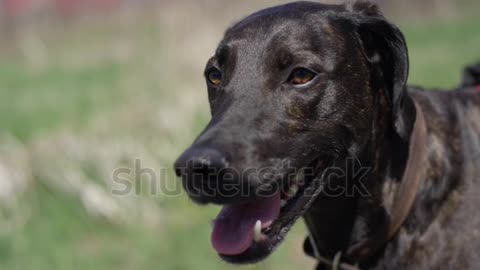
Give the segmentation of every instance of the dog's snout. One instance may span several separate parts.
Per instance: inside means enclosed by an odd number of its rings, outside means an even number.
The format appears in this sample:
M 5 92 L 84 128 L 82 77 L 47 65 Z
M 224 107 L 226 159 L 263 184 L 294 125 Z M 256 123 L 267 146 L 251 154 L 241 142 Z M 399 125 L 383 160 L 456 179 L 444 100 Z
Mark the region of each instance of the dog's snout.
M 202 175 L 206 176 L 210 174 L 213 174 L 217 171 L 222 169 L 226 167 L 226 160 L 225 156 L 221 154 L 218 150 L 211 148 L 191 148 L 182 154 L 182 156 L 176 161 L 175 166 L 175 171 L 177 176 L 181 176 L 185 174 L 189 174 Z
M 203 203 L 211 201 L 211 198 L 217 197 L 216 191 L 219 185 L 218 181 L 222 182 L 221 174 L 227 167 L 227 160 L 224 154 L 214 148 L 196 147 L 192 147 L 182 154 L 179 159 L 175 163 L 175 171 L 176 175 L 182 178 L 182 182 L 184 187 L 190 196 L 197 202 Z

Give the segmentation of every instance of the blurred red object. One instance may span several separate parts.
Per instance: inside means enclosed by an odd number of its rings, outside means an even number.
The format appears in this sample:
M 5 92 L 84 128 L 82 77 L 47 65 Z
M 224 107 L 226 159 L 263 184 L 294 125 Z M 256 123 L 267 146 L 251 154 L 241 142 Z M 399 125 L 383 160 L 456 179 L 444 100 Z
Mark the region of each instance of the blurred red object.
M 55 8 L 57 12 L 58 12 L 62 15 L 70 15 L 87 10 L 102 10 L 100 11 L 110 10 L 118 7 L 122 0 L 54 0 L 55 4 Z
M 44 6 L 48 9 L 53 9 L 52 11 L 61 15 L 70 15 L 89 10 L 93 10 L 106 11 L 117 8 L 121 4 L 122 0 L 45 0 L 41 1 L 37 0 L 0 0 L 0 4 L 4 3 L 3 4 L 7 15 L 13 17 L 21 15 L 28 12 L 36 7 L 40 6 Z
M 31 7 L 32 1 L 30 0 L 4 0 L 5 9 L 8 15 L 11 16 L 16 16 L 20 15 Z

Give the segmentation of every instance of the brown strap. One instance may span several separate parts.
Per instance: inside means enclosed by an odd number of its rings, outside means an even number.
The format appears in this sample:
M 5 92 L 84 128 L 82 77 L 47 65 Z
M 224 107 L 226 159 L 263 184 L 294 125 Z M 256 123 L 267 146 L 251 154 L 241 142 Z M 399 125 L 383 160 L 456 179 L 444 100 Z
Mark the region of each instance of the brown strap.
M 386 241 L 391 240 L 397 233 L 407 218 L 415 201 L 416 195 L 420 186 L 421 181 L 424 176 L 425 163 L 427 160 L 427 129 L 423 112 L 420 106 L 414 101 L 416 112 L 416 118 L 409 145 L 409 156 L 405 170 L 399 186 L 395 195 L 392 207 L 390 214 L 391 218 Z M 366 240 L 353 246 L 348 249 L 345 257 L 351 260 L 354 258 L 360 262 L 365 260 L 375 252 L 379 246 L 371 239 Z M 322 263 L 332 266 L 334 262 L 322 257 L 316 251 L 315 257 Z M 347 270 L 356 270 L 361 268 L 343 263 L 341 263 L 338 269 Z M 315 243 L 312 238 L 311 243 L 315 250 Z
M 420 107 L 416 102 L 414 102 L 416 109 L 416 119 L 411 137 L 409 149 L 409 158 L 407 164 L 401 183 L 395 196 L 391 212 L 391 219 L 388 234 L 388 240 L 394 237 L 406 219 L 412 207 L 423 176 L 422 172 L 425 165 L 427 154 L 426 143 L 427 145 L 427 132 L 426 125 L 422 109 Z
M 414 102 L 416 110 L 416 118 L 410 139 L 409 150 L 409 155 L 404 173 L 399 186 L 396 192 L 390 213 L 390 223 L 385 241 L 391 240 L 397 233 L 408 216 L 414 203 L 420 184 L 424 174 L 423 169 L 425 165 L 427 154 L 426 143 L 427 145 L 427 130 L 424 115 L 422 110 L 418 104 Z M 387 242 L 379 243 L 373 239 L 366 239 L 352 246 L 347 249 L 346 257 L 353 261 L 364 261 L 381 247 L 381 246 Z

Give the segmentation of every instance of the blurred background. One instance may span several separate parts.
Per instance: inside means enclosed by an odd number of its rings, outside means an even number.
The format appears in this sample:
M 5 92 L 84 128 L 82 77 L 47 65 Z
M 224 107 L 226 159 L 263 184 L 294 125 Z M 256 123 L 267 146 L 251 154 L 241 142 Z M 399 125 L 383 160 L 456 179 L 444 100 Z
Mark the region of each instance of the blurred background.
M 0 0 L 0 269 L 63 269 L 312 269 L 314 262 L 303 255 L 301 247 L 305 234 L 305 226 L 299 221 L 282 246 L 269 259 L 254 266 L 233 267 L 221 262 L 210 245 L 211 221 L 219 211 L 218 207 L 199 207 L 190 202 L 179 188 L 171 171 L 172 162 L 202 129 L 209 119 L 206 90 L 202 76 L 203 66 L 214 50 L 225 28 L 245 15 L 262 8 L 287 1 L 155 0 Z M 480 60 L 480 3 L 475 0 L 419 0 L 389 1 L 378 1 L 388 17 L 400 26 L 409 45 L 411 64 L 410 83 L 428 87 L 451 88 L 458 84 L 463 65 Z M 114 180 L 118 169 L 122 169 L 122 182 Z

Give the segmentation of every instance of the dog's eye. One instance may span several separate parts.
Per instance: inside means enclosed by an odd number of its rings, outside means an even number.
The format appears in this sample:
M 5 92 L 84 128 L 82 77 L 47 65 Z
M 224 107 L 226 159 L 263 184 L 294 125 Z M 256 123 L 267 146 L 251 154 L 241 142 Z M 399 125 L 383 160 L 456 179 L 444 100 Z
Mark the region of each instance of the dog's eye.
M 222 81 L 222 72 L 215 68 L 209 71 L 208 70 L 207 77 L 208 81 L 213 85 L 216 86 L 220 85 Z
M 313 72 L 307 69 L 303 68 L 298 68 L 294 70 L 293 70 L 288 80 L 291 84 L 299 86 L 302 85 L 306 84 L 313 80 L 316 76 L 317 75 Z

